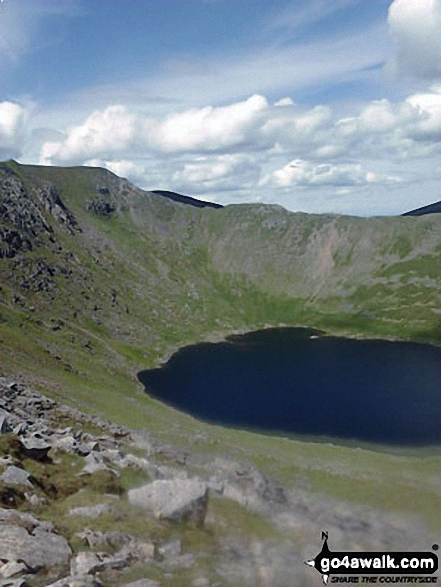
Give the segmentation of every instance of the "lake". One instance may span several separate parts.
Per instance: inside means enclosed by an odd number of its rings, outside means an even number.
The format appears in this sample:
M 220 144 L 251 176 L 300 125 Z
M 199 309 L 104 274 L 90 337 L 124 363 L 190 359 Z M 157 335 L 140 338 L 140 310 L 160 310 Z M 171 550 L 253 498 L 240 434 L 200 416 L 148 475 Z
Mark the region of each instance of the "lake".
M 358 340 L 324 336 L 319 331 L 305 328 L 275 328 L 228 337 L 224 342 L 197 344 L 180 349 L 161 368 L 139 372 L 138 377 L 149 395 L 196 417 L 213 423 L 268 432 L 300 436 L 304 435 L 405 446 L 441 445 L 441 348 L 423 344 L 374 340 Z

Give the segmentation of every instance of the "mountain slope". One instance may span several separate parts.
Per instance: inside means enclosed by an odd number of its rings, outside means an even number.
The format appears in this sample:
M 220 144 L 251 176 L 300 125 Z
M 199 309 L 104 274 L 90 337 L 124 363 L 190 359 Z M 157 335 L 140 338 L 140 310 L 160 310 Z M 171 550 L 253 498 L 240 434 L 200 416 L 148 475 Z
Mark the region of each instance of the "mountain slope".
M 0 251 L 1 319 L 10 336 L 2 338 L 2 353 L 8 367 L 18 362 L 25 371 L 27 360 L 38 355 L 38 365 L 31 368 L 43 373 L 45 363 L 80 373 L 84 353 L 101 353 L 106 364 L 110 358 L 125 373 L 154 363 L 173 347 L 218 333 L 261 327 L 268 324 L 302 324 L 353 335 L 389 337 L 439 342 L 441 219 L 438 215 L 419 218 L 362 218 L 291 213 L 278 206 L 236 205 L 218 209 L 192 207 L 143 191 L 107 171 L 95 168 L 66 168 L 23 166 L 11 162 L 0 165 L 1 197 Z
M 227 584 L 256 585 L 255 579 L 239 579 L 244 568 L 268 570 L 268 559 L 276 569 L 298 568 L 315 549 L 319 528 L 327 528 L 333 536 L 343 535 L 348 547 L 376 550 L 399 548 L 401 535 L 422 544 L 433 544 L 439 529 L 439 450 L 428 448 L 415 451 L 271 437 L 200 422 L 146 396 L 135 375 L 142 369 L 157 365 L 181 344 L 219 338 L 229 332 L 282 324 L 314 326 L 345 335 L 421 340 L 439 344 L 441 215 L 401 218 L 358 218 L 290 213 L 278 206 L 244 205 L 201 209 L 145 192 L 103 169 L 23 166 L 9 161 L 0 165 L 0 376 L 7 376 L 6 389 L 19 389 L 18 380 L 62 403 L 139 431 L 141 456 L 152 442 L 158 447 L 154 471 L 178 478 L 222 474 L 240 484 L 240 492 L 210 497 L 210 532 L 185 527 L 167 528 L 167 536 L 182 536 L 184 552 L 196 553 L 206 572 L 217 574 L 220 556 L 226 556 Z M 130 512 L 121 500 L 122 516 L 86 521 L 93 528 L 122 531 L 129 522 L 140 536 L 155 539 L 145 517 Z M 265 495 L 281 486 L 287 497 L 289 516 L 278 502 L 265 505 L 263 511 L 253 510 L 253 487 Z M 62 514 L 64 506 L 56 501 L 48 512 L 70 532 L 71 519 Z M 79 483 L 70 461 L 62 461 L 64 485 Z M 166 585 L 194 585 L 179 568 Z M 73 431 L 79 423 L 67 418 L 62 425 Z M 130 486 L 140 482 L 135 471 L 129 470 Z M 97 495 L 92 492 L 86 505 L 96 505 Z M 311 586 L 314 576 L 298 585 Z M 108 493 L 105 483 L 99 490 Z M 287 584 L 269 580 L 267 584 Z

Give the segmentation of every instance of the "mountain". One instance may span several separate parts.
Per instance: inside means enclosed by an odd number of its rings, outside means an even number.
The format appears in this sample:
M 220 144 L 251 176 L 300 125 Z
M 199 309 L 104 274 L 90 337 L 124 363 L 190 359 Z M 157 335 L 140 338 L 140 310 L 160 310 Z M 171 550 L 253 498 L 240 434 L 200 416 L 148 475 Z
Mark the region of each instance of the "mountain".
M 214 203 L 201 200 L 174 192 L 162 190 L 153 190 L 151 193 L 157 194 L 164 197 L 171 199 L 173 201 L 178 202 L 189 205 L 199 208 L 206 208 L 206 207 L 218 209 L 224 207 L 219 204 Z
M 433 203 L 429 205 L 404 213 L 402 216 L 420 216 L 428 214 L 441 213 L 441 201 L 439 202 Z
M 143 540 L 136 552 L 166 552 L 124 575 L 125 581 L 149 577 L 164 585 L 289 585 L 312 585 L 315 578 L 302 562 L 317 551 L 320 528 L 329 529 L 331 539 L 344 535 L 345 545 L 370 551 L 407 549 L 410 535 L 413 545 L 433 544 L 441 528 L 438 517 L 440 455 L 436 448 L 421 451 L 282 438 L 215 426 L 197 420 L 147 396 L 136 378 L 138 371 L 161 364 L 181 345 L 204 340 L 220 340 L 229 333 L 279 325 L 304 325 L 347 336 L 391 338 L 440 344 L 440 292 L 441 216 L 368 218 L 290 213 L 279 206 L 249 204 L 201 208 L 145 191 L 101 168 L 27 166 L 11 161 L 0 163 L 0 412 L 2 431 L 6 421 L 35 431 L 64 448 L 51 463 L 31 461 L 16 435 L 0 434 L 1 470 L 12 453 L 15 474 L 39 484 L 32 504 L 0 474 L 0 504 L 24 510 L 13 523 L 39 526 L 31 514 L 56 523 L 43 542 L 63 543 L 63 536 L 75 552 L 104 540 Z M 187 477 L 210 483 L 211 493 L 205 528 L 170 524 L 133 509 L 127 501 L 127 488 L 156 479 L 188 491 Z M 118 562 L 116 543 L 109 544 L 107 555 L 79 554 L 78 559 L 101 568 Z M 0 530 L 23 538 L 29 546 L 37 542 L 20 526 L 8 528 L 0 523 Z M 98 507 L 87 520 L 68 515 L 71 510 Z M 118 567 L 103 584 L 120 585 L 123 579 Z M 85 458 L 89 467 L 105 467 L 84 477 Z M 122 437 L 115 424 L 129 426 Z M 35 585 L 49 584 L 40 574 Z
M 103 357 L 115 357 L 124 372 L 127 361 L 144 367 L 154 363 L 172 347 L 221 333 L 281 324 L 315 326 L 331 332 L 363 336 L 375 336 L 439 342 L 441 216 L 429 215 L 419 218 L 367 218 L 291 213 L 279 206 L 257 205 L 232 205 L 221 208 L 188 206 L 140 189 L 108 171 L 97 168 L 67 168 L 27 166 L 8 161 L 0 165 L 1 197 L 0 239 L 1 319 L 11 336 L 0 343 L 8 366 L 19 364 L 23 370 L 39 356 L 38 365 L 31 366 L 34 372 L 56 361 L 78 374 L 84 370 L 84 345 L 88 343 Z M 22 340 L 25 331 L 34 332 L 34 340 Z

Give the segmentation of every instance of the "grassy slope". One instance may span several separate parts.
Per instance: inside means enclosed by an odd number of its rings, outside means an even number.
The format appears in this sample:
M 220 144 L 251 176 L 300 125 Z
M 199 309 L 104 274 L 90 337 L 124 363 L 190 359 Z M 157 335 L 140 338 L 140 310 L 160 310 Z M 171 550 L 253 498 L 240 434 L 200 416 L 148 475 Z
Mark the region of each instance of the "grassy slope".
M 441 217 L 367 219 L 290 213 L 278 207 L 244 205 L 215 210 L 190 208 L 138 190 L 104 170 L 79 168 L 67 169 L 27 167 L 9 164 L 33 199 L 35 186 L 51 181 L 84 230 L 70 235 L 47 211 L 43 214 L 54 229 L 55 243 L 42 236 L 42 244 L 29 253 L 0 261 L 1 371 L 28 379 L 52 396 L 135 428 L 148 428 L 164 441 L 211 454 L 228 454 L 251 461 L 287 484 L 338 497 L 405 512 L 415 511 L 433 524 L 437 498 L 436 481 L 441 461 L 436 452 L 383 452 L 261 436 L 247 432 L 224 429 L 196 421 L 145 396 L 135 377 L 138 370 L 154 365 L 180 345 L 218 336 L 224 333 L 281 324 L 317 326 L 334 333 L 440 342 L 439 319 L 439 286 L 441 243 Z M 87 201 L 96 196 L 98 187 L 110 190 L 104 197 L 118 207 L 110 219 L 86 211 Z M 41 260 L 49 267 L 60 268 L 41 292 L 36 284 Z M 206 433 L 204 442 L 194 441 L 195 430 Z

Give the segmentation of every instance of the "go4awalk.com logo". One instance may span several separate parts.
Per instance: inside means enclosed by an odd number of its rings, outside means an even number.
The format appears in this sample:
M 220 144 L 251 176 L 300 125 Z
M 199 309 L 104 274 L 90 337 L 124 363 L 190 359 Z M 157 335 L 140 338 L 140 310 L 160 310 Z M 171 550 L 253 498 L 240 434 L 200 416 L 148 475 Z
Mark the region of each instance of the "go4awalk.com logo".
M 330 578 L 332 583 L 362 583 L 367 584 L 386 583 L 421 584 L 426 583 L 437 584 L 437 577 L 433 575 L 438 571 L 438 556 L 433 552 L 332 552 L 328 545 L 328 536 L 327 532 L 322 532 L 322 548 L 320 552 L 315 558 L 304 563 L 309 566 L 314 568 L 322 574 L 323 584 L 327 584 Z M 432 545 L 433 550 L 438 550 L 438 545 Z

